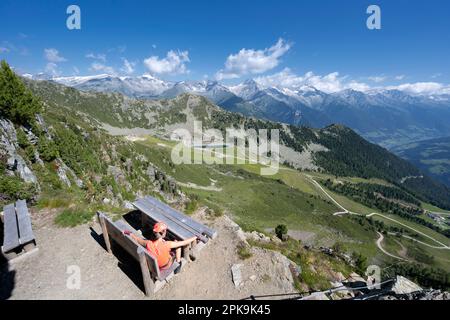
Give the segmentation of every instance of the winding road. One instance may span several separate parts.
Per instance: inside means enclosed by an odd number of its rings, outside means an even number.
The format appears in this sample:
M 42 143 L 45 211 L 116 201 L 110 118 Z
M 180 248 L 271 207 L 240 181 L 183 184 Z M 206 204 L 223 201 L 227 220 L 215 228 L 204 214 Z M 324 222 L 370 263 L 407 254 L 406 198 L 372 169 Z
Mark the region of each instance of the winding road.
M 384 235 L 382 233 L 378 232 L 379 237 L 376 242 L 377 247 L 385 254 L 396 259 L 398 259 L 404 261 L 408 261 L 408 260 L 397 256 L 392 254 L 388 252 L 383 248 L 381 244 L 384 239 Z
M 402 235 L 403 237 L 416 242 L 435 249 L 450 250 L 449 246 L 420 231 L 401 222 L 385 215 L 379 213 L 375 213 L 365 214 L 353 212 L 345 208 L 330 195 L 311 175 L 305 175 L 311 182 L 315 186 L 343 211 L 332 213 L 336 216 L 340 215 L 349 214 L 363 216 L 367 218 L 377 215 L 383 218 L 391 221 L 396 223 L 417 233 L 431 240 L 440 246 L 434 246 L 429 244 L 406 235 Z M 384 249 L 381 244 L 385 237 L 378 231 L 379 237 L 376 241 L 377 247 L 384 253 L 389 256 L 400 260 L 407 261 L 406 259 L 391 254 Z

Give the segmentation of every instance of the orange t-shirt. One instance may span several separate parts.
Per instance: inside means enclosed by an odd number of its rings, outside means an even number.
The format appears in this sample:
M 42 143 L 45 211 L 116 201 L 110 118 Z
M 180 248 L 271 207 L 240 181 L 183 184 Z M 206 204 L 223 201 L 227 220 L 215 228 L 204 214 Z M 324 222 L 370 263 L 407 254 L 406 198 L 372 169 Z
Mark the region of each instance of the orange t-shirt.
M 156 257 L 158 265 L 160 268 L 165 266 L 169 263 L 171 258 L 170 251 L 171 250 L 167 242 L 162 239 L 159 239 L 155 241 L 148 241 L 146 247 L 149 253 Z

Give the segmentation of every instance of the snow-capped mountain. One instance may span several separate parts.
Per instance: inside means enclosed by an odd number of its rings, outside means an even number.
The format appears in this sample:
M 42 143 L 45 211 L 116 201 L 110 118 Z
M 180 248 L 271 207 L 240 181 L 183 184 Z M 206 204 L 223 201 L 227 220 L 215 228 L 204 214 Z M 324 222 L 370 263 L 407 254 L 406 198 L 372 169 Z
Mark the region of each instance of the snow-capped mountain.
M 310 86 L 286 87 L 266 87 L 251 79 L 235 86 L 227 86 L 215 81 L 189 81 L 171 82 L 162 80 L 150 75 L 144 75 L 136 77 L 121 77 L 104 74 L 95 76 L 75 77 L 51 77 L 45 74 L 32 75 L 23 75 L 24 77 L 39 80 L 49 80 L 85 91 L 118 92 L 131 97 L 147 99 L 172 98 L 184 93 L 190 93 L 203 96 L 227 110 L 254 117 L 297 125 L 306 125 L 314 127 L 322 127 L 332 123 L 339 123 L 349 126 L 371 141 L 387 146 L 394 140 L 403 143 L 416 139 L 436 138 L 450 134 L 450 95 L 414 95 L 398 90 L 376 89 L 363 92 L 349 89 L 333 93 L 327 93 Z
M 261 91 L 262 91 L 262 89 L 255 80 L 251 79 L 249 79 L 244 82 L 240 84 L 229 88 L 231 92 L 235 94 L 235 95 L 244 99 L 245 100 L 250 100 Z
M 139 98 L 156 98 L 164 92 L 172 87 L 173 83 L 164 81 L 147 74 L 137 77 L 121 77 L 104 74 L 92 76 L 54 77 L 50 79 L 50 80 L 64 85 L 74 87 L 81 90 L 87 91 L 110 92 L 117 92 L 129 96 Z

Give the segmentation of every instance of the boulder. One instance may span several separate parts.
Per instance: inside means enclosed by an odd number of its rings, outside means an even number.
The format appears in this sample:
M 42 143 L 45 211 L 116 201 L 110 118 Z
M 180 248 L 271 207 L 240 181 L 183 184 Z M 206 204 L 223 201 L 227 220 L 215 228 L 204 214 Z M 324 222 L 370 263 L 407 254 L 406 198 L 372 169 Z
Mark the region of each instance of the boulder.
M 408 294 L 423 290 L 420 286 L 404 277 L 400 276 L 397 276 L 396 281 L 391 290 L 395 293 L 398 294 Z
M 293 277 L 297 278 L 301 275 L 302 271 L 301 267 L 295 263 L 291 261 L 289 268 L 293 276 Z
M 19 155 L 17 151 L 18 147 L 17 140 L 17 134 L 14 126 L 12 122 L 8 120 L 4 119 L 0 119 L 0 153 L 6 157 L 7 161 L 6 165 L 8 170 L 17 173 L 21 178 L 23 180 L 28 183 L 37 183 L 37 178 L 28 166 L 24 159 Z
M 314 293 L 308 296 L 302 298 L 299 300 L 330 300 L 324 293 L 318 292 L 320 293 Z
M 119 167 L 109 165 L 107 171 L 108 175 L 109 175 L 113 176 L 116 182 L 123 183 L 125 180 L 125 176 L 120 168 L 117 168 Z
M 235 264 L 233 265 L 232 265 L 231 269 L 233 284 L 234 282 L 235 287 L 239 287 L 242 283 L 242 277 L 241 270 L 242 264 Z
M 123 203 L 123 207 L 126 209 L 130 210 L 134 210 L 135 208 L 132 204 L 132 203 L 128 201 L 124 201 Z
M 155 180 L 156 171 L 155 171 L 154 167 L 150 166 L 149 165 L 146 171 L 146 175 L 147 174 L 151 182 L 154 182 Z
M 249 240 L 265 242 L 270 242 L 271 240 L 270 238 L 263 234 L 256 231 L 251 231 L 253 232 L 249 232 L 245 233 L 246 238 Z

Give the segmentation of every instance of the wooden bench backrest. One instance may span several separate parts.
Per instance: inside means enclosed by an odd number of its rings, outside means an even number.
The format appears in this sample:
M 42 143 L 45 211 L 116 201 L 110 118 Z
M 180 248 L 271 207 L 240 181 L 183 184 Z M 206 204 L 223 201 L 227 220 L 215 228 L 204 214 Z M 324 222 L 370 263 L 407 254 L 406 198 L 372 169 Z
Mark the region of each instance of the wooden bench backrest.
M 131 227 L 120 222 L 115 223 L 104 214 L 99 212 L 99 217 L 104 217 L 103 221 L 105 222 L 106 229 L 110 238 L 114 240 L 118 244 L 126 251 L 135 259 L 139 262 L 140 258 L 139 254 L 144 254 L 146 258 L 149 269 L 152 276 L 156 279 L 160 279 L 161 276 L 159 270 L 156 259 L 149 254 L 147 250 L 146 250 L 134 240 L 130 237 L 122 233 L 126 229 L 132 229 Z
M 14 204 L 9 204 L 4 207 L 4 239 L 2 248 L 3 252 L 7 252 L 12 250 L 16 248 L 20 245 L 19 238 L 18 228 L 15 209 Z

